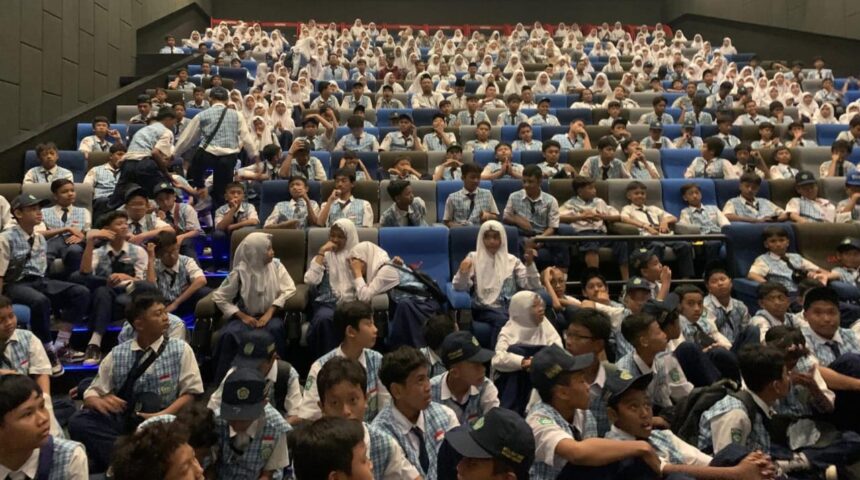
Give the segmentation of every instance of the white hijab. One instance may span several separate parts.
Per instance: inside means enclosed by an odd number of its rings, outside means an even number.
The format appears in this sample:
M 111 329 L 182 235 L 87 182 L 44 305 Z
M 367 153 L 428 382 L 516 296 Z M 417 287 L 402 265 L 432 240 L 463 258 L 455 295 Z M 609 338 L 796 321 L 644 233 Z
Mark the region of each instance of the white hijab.
M 509 319 L 502 328 L 499 334 L 500 339 L 505 338 L 507 346 L 517 344 L 547 346 L 554 344 L 562 346 L 562 341 L 554 326 L 543 316 L 537 323 L 532 311 L 535 299 L 540 297 L 536 293 L 529 291 L 519 291 L 511 299 L 508 311 Z
M 247 311 L 252 312 L 265 312 L 281 292 L 278 271 L 275 261 L 267 262 L 268 250 L 271 246 L 271 235 L 260 232 L 249 233 L 238 246 L 234 255 L 233 270 L 238 274 L 240 283 L 240 295 Z
M 372 242 L 367 241 L 363 241 L 354 246 L 350 253 L 350 257 L 362 260 L 366 265 L 366 270 L 365 281 L 369 284 L 374 278 L 382 266 L 388 263 L 390 259 L 387 252 Z
M 516 70 L 511 76 L 506 85 L 503 95 L 506 97 L 512 94 L 520 95 L 523 87 L 528 85 L 528 82 L 525 78 L 525 73 L 521 70 Z M 517 77 L 522 77 L 522 80 L 517 80 Z
M 504 280 L 512 274 L 516 258 L 508 253 L 506 232 L 502 224 L 494 220 L 490 220 L 481 225 L 477 236 L 475 262 L 474 266 L 476 295 L 482 304 L 489 305 L 494 303 L 499 297 Z M 495 254 L 491 254 L 484 245 L 483 238 L 487 231 L 499 232 L 501 241 L 500 246 Z
M 332 292 L 338 300 L 351 300 L 355 297 L 354 278 L 350 265 L 351 251 L 357 245 L 358 241 L 357 231 L 354 223 L 350 219 L 342 218 L 334 222 L 333 227 L 337 227 L 344 233 L 346 240 L 344 247 L 338 252 L 329 251 L 326 255 L 326 265 L 329 275 L 329 282 Z

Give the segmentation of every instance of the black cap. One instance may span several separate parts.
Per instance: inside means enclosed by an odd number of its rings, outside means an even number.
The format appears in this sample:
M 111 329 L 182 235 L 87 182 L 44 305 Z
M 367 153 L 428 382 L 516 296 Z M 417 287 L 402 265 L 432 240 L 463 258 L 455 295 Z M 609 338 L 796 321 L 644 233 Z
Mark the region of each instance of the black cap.
M 224 381 L 222 395 L 222 403 L 220 409 L 220 416 L 226 420 L 243 420 L 250 421 L 259 418 L 263 413 L 267 400 L 267 381 L 261 372 L 254 368 L 238 368 L 229 374 Z
M 635 271 L 637 271 L 645 265 L 656 254 L 653 249 L 647 248 L 638 248 L 631 253 L 629 259 L 630 267 Z
M 151 101 L 151 97 L 146 94 L 142 94 L 137 96 L 137 102 L 138 104 L 143 103 L 150 103 Z
M 795 182 L 796 186 L 799 186 L 817 183 L 815 178 L 812 172 L 806 170 L 798 172 L 795 176 Z
M 663 130 L 663 124 L 660 120 L 655 120 L 649 123 L 649 129 L 654 130 Z
M 140 195 L 149 198 L 147 194 L 144 189 L 140 185 L 132 183 L 128 185 L 124 193 L 123 199 L 127 202 L 133 195 Z
M 50 200 L 46 199 L 41 199 L 31 194 L 20 194 L 12 201 L 11 206 L 11 210 L 28 207 L 32 206 L 37 205 L 43 208 L 50 204 Z
M 841 252 L 853 249 L 860 250 L 860 238 L 846 237 L 848 238 L 843 239 L 836 248 L 837 252 Z
M 626 291 L 628 292 L 635 289 L 646 290 L 650 291 L 651 289 L 650 283 L 638 276 L 634 276 L 629 278 L 626 284 Z
M 263 329 L 256 329 L 244 332 L 240 335 L 238 343 L 238 353 L 233 361 L 233 365 L 239 367 L 248 367 L 255 368 L 259 366 L 262 361 L 269 360 L 275 350 L 275 340 L 271 333 Z
M 209 97 L 213 99 L 221 101 L 225 101 L 229 99 L 229 94 L 226 88 L 218 86 L 220 87 L 215 87 L 210 90 Z
M 458 331 L 447 335 L 440 346 L 440 356 L 446 368 L 449 368 L 456 363 L 465 361 L 481 363 L 489 362 L 492 358 L 495 352 L 482 348 L 477 340 L 471 332 L 465 331 Z
M 839 299 L 838 295 L 834 289 L 830 287 L 817 287 L 808 291 L 804 296 L 803 308 L 806 310 L 815 302 L 820 301 L 825 301 L 833 304 L 837 306 L 839 305 Z
M 466 85 L 466 81 L 462 78 L 457 78 L 454 83 L 454 87 L 465 87 Z
M 463 151 L 463 147 L 457 143 L 453 143 L 447 147 L 446 152 L 448 153 L 455 152 L 461 152 Z
M 664 300 L 650 299 L 646 301 L 642 308 L 642 313 L 644 313 L 655 317 L 659 319 L 665 316 L 665 315 L 673 313 L 678 307 L 678 295 L 668 294 Z
M 160 182 L 154 187 L 153 192 L 153 196 L 157 196 L 160 192 L 169 191 L 175 194 L 175 190 L 173 185 L 169 183 L 165 182 Z
M 730 81 L 724 81 L 719 85 L 719 89 L 724 89 L 731 90 L 734 86 L 734 84 Z
M 604 386 L 610 393 L 608 400 L 608 404 L 615 405 L 630 388 L 645 389 L 649 385 L 653 377 L 652 373 L 636 376 L 624 369 L 618 369 L 610 374 L 608 371 Z
M 462 456 L 468 458 L 488 459 L 492 458 L 508 462 L 509 464 L 526 468 L 533 463 L 535 454 L 535 440 L 532 430 L 523 418 L 514 412 L 500 407 L 496 407 L 491 409 L 471 426 L 465 425 L 456 428 L 446 433 L 445 437 L 454 449 Z
M 405 119 L 410 121 L 411 122 L 413 121 L 412 117 L 408 114 L 406 113 L 400 113 L 397 118 L 399 120 Z
M 566 372 L 573 372 L 585 369 L 593 363 L 594 355 L 590 353 L 582 355 L 574 356 L 559 346 L 554 344 L 541 349 L 532 359 L 530 375 L 533 386 L 538 389 L 548 389 L 555 385 L 559 374 Z
M 175 119 L 176 115 L 173 109 L 169 107 L 164 107 L 159 109 L 155 117 L 155 121 L 160 121 L 169 118 Z

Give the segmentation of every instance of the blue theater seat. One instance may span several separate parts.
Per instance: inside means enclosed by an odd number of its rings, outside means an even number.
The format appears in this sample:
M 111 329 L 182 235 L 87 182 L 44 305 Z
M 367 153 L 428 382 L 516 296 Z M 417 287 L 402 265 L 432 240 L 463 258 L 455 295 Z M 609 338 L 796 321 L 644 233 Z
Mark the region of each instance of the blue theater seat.
M 91 123 L 78 123 L 76 130 L 76 147 L 79 147 L 83 138 L 93 135 L 93 128 Z M 120 134 L 125 139 L 128 131 L 128 125 L 124 124 L 110 124 L 110 129 L 116 129 Z M 109 136 L 106 139 L 113 144 L 113 138 Z
M 289 180 L 270 180 L 261 183 L 260 203 L 259 214 L 260 223 L 262 226 L 274 209 L 274 207 L 278 202 L 285 201 L 289 201 L 291 197 L 289 190 Z M 308 181 L 308 187 L 309 189 L 308 194 L 309 198 L 321 204 L 320 192 L 321 182 L 315 181 Z
M 335 137 L 334 143 L 336 143 L 343 137 L 351 133 L 349 127 L 342 126 L 336 128 Z M 368 127 L 364 129 L 365 133 L 371 135 L 376 136 L 377 140 L 381 140 L 380 133 L 380 129 L 376 127 Z
M 81 183 L 86 175 L 87 169 L 87 162 L 83 154 L 78 151 L 59 150 L 57 165 L 67 169 L 72 172 L 75 183 Z M 24 164 L 25 172 L 34 167 L 40 165 L 34 149 L 25 152 L 25 159 Z
M 390 257 L 400 256 L 407 264 L 419 264 L 418 268 L 432 277 L 442 289 L 451 277 L 449 260 L 448 228 L 439 226 L 431 227 L 391 228 L 379 228 L 379 246 L 388 252 Z
M 482 167 L 483 169 L 486 165 L 495 161 L 495 151 L 475 151 L 473 154 L 473 159 L 474 163 Z M 522 152 L 518 151 L 514 151 L 512 154 L 512 161 L 515 163 L 520 163 L 521 155 Z
M 726 245 L 727 251 L 727 257 L 733 278 L 734 296 L 742 301 L 753 311 L 758 309 L 756 294 L 758 284 L 746 278 L 747 274 L 756 258 L 765 251 L 761 235 L 764 230 L 770 226 L 779 226 L 785 229 L 790 241 L 789 252 L 797 252 L 797 245 L 793 229 L 789 223 L 767 224 L 734 223 L 723 228 L 723 232 L 727 237 Z
M 378 176 L 379 164 L 379 154 L 376 152 L 357 152 L 357 155 L 364 165 L 371 176 L 373 180 L 379 180 Z M 331 173 L 329 176 L 330 179 L 340 167 L 340 162 L 345 152 L 341 151 L 335 151 L 330 153 L 330 165 Z
M 412 109 L 412 116 L 414 124 L 418 126 L 431 126 L 433 117 L 436 113 L 440 113 L 440 110 L 430 108 L 432 109 Z M 379 121 L 377 123 L 379 126 Z
M 835 124 L 831 125 L 827 124 L 816 125 L 817 144 L 821 146 L 831 146 L 841 132 L 849 130 L 849 126 L 845 124 Z
M 717 205 L 715 188 L 712 180 L 708 179 L 661 179 L 663 207 L 666 211 L 677 217 L 679 216 L 681 211 L 688 206 L 681 196 L 681 186 L 691 183 L 698 185 L 702 194 L 702 205 Z
M 561 125 L 568 125 L 577 120 L 582 120 L 587 125 L 592 124 L 593 113 L 591 109 L 579 109 L 561 108 L 557 110 L 556 115 Z M 570 101 L 569 106 L 574 102 Z
M 660 151 L 661 164 L 663 171 L 664 177 L 668 179 L 673 178 L 684 178 L 684 173 L 692 162 L 694 158 L 700 156 L 700 151 L 693 149 L 680 149 L 668 150 L 664 149 Z

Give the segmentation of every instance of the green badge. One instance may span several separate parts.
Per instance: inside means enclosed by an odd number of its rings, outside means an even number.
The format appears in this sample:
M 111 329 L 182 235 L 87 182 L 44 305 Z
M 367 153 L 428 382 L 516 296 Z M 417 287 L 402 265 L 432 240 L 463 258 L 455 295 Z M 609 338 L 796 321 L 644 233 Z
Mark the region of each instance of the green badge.
M 742 443 L 742 441 L 743 435 L 741 430 L 739 429 L 731 429 L 731 438 L 733 443 L 738 443 L 738 444 Z
M 670 378 L 673 382 L 679 382 L 680 380 L 680 374 L 677 369 L 672 369 L 669 374 Z
M 245 344 L 243 351 L 246 356 L 250 356 L 254 351 L 254 344 L 250 342 L 249 342 Z
M 619 370 L 619 378 L 622 380 L 627 381 L 632 379 L 633 377 L 631 373 L 627 371 L 622 369 L 623 370 Z
M 542 425 L 550 425 L 554 424 L 553 420 L 551 418 L 547 417 L 541 417 L 538 419 L 538 423 Z
M 481 417 L 475 422 L 473 426 L 472 425 L 473 430 L 477 430 L 481 429 L 484 425 L 484 417 Z
M 311 391 L 315 384 L 315 377 L 311 376 L 309 376 L 306 381 L 306 383 L 304 389 L 306 391 Z

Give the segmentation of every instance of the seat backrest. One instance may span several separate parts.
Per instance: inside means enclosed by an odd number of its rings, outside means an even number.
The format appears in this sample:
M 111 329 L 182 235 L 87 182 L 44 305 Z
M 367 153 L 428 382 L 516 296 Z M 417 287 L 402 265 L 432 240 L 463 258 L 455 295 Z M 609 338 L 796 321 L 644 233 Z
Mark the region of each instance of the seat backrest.
M 381 152 L 379 155 L 379 163 L 382 170 L 386 172 L 400 159 L 405 157 L 410 159 L 411 164 L 414 169 L 422 173 L 428 173 L 428 158 L 426 152 L 419 152 L 410 151 L 406 152 Z
M 341 126 L 336 128 L 335 133 L 335 143 L 339 141 L 343 137 L 351 133 L 349 127 Z M 381 135 L 379 127 L 368 127 L 364 129 L 364 134 L 375 136 L 379 141 L 385 135 Z
M 569 179 L 549 179 L 549 194 L 553 196 L 558 202 L 559 206 L 563 205 L 567 200 L 573 197 L 575 193 L 572 187 L 572 181 Z
M 684 173 L 696 157 L 700 156 L 700 151 L 693 149 L 679 149 L 667 150 L 663 149 L 660 153 L 661 162 L 664 178 L 684 178 Z
M 0 186 L 0 193 L 10 204 L 21 192 L 22 185 L 19 183 L 2 183 Z
M 307 230 L 307 241 L 306 264 L 310 266 L 310 262 L 329 238 L 329 228 L 314 227 Z M 377 228 L 357 228 L 358 242 L 368 241 L 378 245 L 379 232 Z
M 754 224 L 737 222 L 723 227 L 723 232 L 727 237 L 726 245 L 727 249 L 727 258 L 731 261 L 730 265 L 733 271 L 732 276 L 745 278 L 756 258 L 765 251 L 762 234 L 765 229 L 771 226 L 782 227 L 788 234 L 790 242 L 789 251 L 797 251 L 794 231 L 789 223 L 762 224 Z
M 413 121 L 415 125 L 422 126 L 428 126 L 432 125 L 433 115 L 441 111 L 435 108 L 423 108 L 421 109 L 413 109 L 412 114 Z
M 798 253 L 822 268 L 829 270 L 839 265 L 836 259 L 836 247 L 845 238 L 855 238 L 860 236 L 860 224 L 854 223 L 806 223 L 793 225 L 797 243 Z
M 380 109 L 376 111 L 376 125 L 380 127 L 396 125 L 397 122 L 392 123 L 391 119 L 393 115 L 395 119 L 401 114 L 406 114 L 413 116 L 414 114 L 412 108 L 406 108 L 402 109 Z
M 592 124 L 592 111 L 589 109 L 579 109 L 561 108 L 556 111 L 556 114 L 560 124 L 567 125 L 577 120 L 582 120 L 587 125 Z
M 436 220 L 437 216 L 436 193 L 436 187 L 435 182 L 427 180 L 420 180 L 416 181 L 410 181 L 414 197 L 423 199 L 426 207 L 425 220 L 427 223 L 432 225 Z M 393 204 L 393 200 L 389 194 L 387 188 L 391 180 L 381 180 L 379 187 L 379 206 L 380 214 L 388 209 Z
M 708 179 L 665 179 L 661 181 L 662 191 L 663 206 L 666 211 L 677 217 L 680 215 L 681 210 L 688 206 L 682 197 L 681 190 L 682 186 L 692 183 L 698 185 L 702 195 L 702 205 L 717 205 L 715 188 L 712 180 Z
M 509 196 L 516 191 L 523 188 L 522 180 L 516 179 L 498 179 L 493 181 L 491 191 L 497 206 L 500 212 L 504 212 Z
M 626 197 L 626 188 L 630 181 L 626 179 L 612 179 L 605 181 L 608 185 L 608 204 L 620 211 L 623 207 L 629 203 Z M 660 180 L 645 180 L 640 182 L 647 186 L 647 204 L 663 208 L 662 188 Z
M 476 250 L 478 230 L 481 228 L 477 226 L 465 226 L 454 228 L 449 230 L 449 250 L 450 270 L 452 277 L 459 268 L 459 266 L 468 253 Z M 507 238 L 508 252 L 514 255 L 519 255 L 519 235 L 515 226 L 505 225 L 505 229 Z
M 830 147 L 838 135 L 843 131 L 847 131 L 850 127 L 846 124 L 822 124 L 816 125 L 817 141 L 818 145 Z
M 76 195 L 75 206 L 85 208 L 91 212 L 92 210 L 93 190 L 91 185 L 76 183 L 75 188 Z M 23 184 L 21 187 L 21 194 L 31 194 L 36 197 L 42 199 L 47 199 L 53 201 L 53 197 L 49 184 L 41 183 L 43 184 Z M 95 224 L 96 219 L 92 220 Z
M 352 193 L 354 197 L 368 201 L 371 205 L 374 213 L 374 222 L 378 222 L 380 212 L 379 209 L 379 183 L 374 180 L 355 181 Z M 322 183 L 320 193 L 322 199 L 326 199 L 330 196 L 335 184 L 334 180 L 329 180 Z
M 740 184 L 739 180 L 734 179 L 730 180 L 723 179 L 713 180 L 715 189 L 717 204 L 721 210 L 729 200 L 736 197 L 740 194 L 739 186 Z M 770 198 L 769 184 L 767 181 L 763 181 L 756 197 L 768 199 Z
M 442 222 L 443 217 L 448 196 L 457 191 L 463 188 L 463 184 L 462 180 L 452 180 L 450 181 L 440 181 L 434 182 L 436 187 L 436 201 L 437 221 Z M 483 188 L 489 190 L 491 189 L 491 181 L 485 180 L 480 182 L 479 188 Z
M 798 168 L 812 172 L 817 178 L 819 174 L 820 165 L 826 161 L 830 160 L 830 149 L 827 147 L 804 147 L 792 149 L 792 157 L 797 156 L 799 165 Z
M 109 161 L 110 156 L 110 152 L 92 152 L 86 157 L 87 163 L 87 171 L 98 166 L 105 164 Z
M 261 183 L 259 214 L 260 223 L 264 224 L 266 220 L 271 214 L 276 204 L 282 201 L 287 201 L 291 199 L 289 191 L 289 180 L 269 180 Z
M 575 150 L 571 150 L 567 152 L 567 159 L 568 163 L 572 165 L 578 173 L 581 170 L 585 162 L 588 158 L 599 154 L 599 151 L 596 149 L 579 149 Z M 562 159 L 564 156 L 562 153 Z
M 76 129 L 76 147 L 79 147 L 82 139 L 93 134 L 93 128 L 91 123 L 78 123 Z M 115 124 L 110 124 L 110 129 L 116 129 L 124 139 L 127 134 L 127 125 L 123 123 L 117 123 Z M 113 138 L 108 136 L 107 140 L 113 144 Z
M 825 198 L 835 205 L 836 205 L 842 200 L 847 199 L 847 194 L 845 190 L 845 177 L 828 177 L 818 179 L 819 189 L 819 195 L 824 198 Z
M 287 270 L 295 284 L 304 284 L 306 248 L 305 235 L 304 230 L 284 229 L 273 229 L 261 230 L 239 229 L 231 237 L 231 249 L 230 258 L 233 259 L 236 248 L 247 235 L 255 231 L 262 231 L 271 236 L 272 245 L 274 252 L 274 256 L 280 260 Z
M 87 171 L 87 161 L 82 152 L 69 150 L 59 150 L 57 165 L 72 171 L 74 181 L 79 183 L 83 181 Z M 24 164 L 25 172 L 30 169 L 39 165 L 39 161 L 34 150 L 27 150 L 25 154 L 25 159 Z
M 387 251 L 390 257 L 399 256 L 408 264 L 419 264 L 418 268 L 432 277 L 442 288 L 451 277 L 449 259 L 448 231 L 445 227 L 435 227 L 393 228 L 380 228 L 379 233 L 379 246 Z
M 627 129 L 630 133 L 632 138 L 640 142 L 649 135 L 649 125 L 635 124 L 628 124 Z
M 770 198 L 772 202 L 781 208 L 784 208 L 789 200 L 797 196 L 794 179 L 775 179 L 769 181 Z
M 128 123 L 132 117 L 138 114 L 137 105 L 117 105 L 115 114 L 117 122 L 124 124 Z

